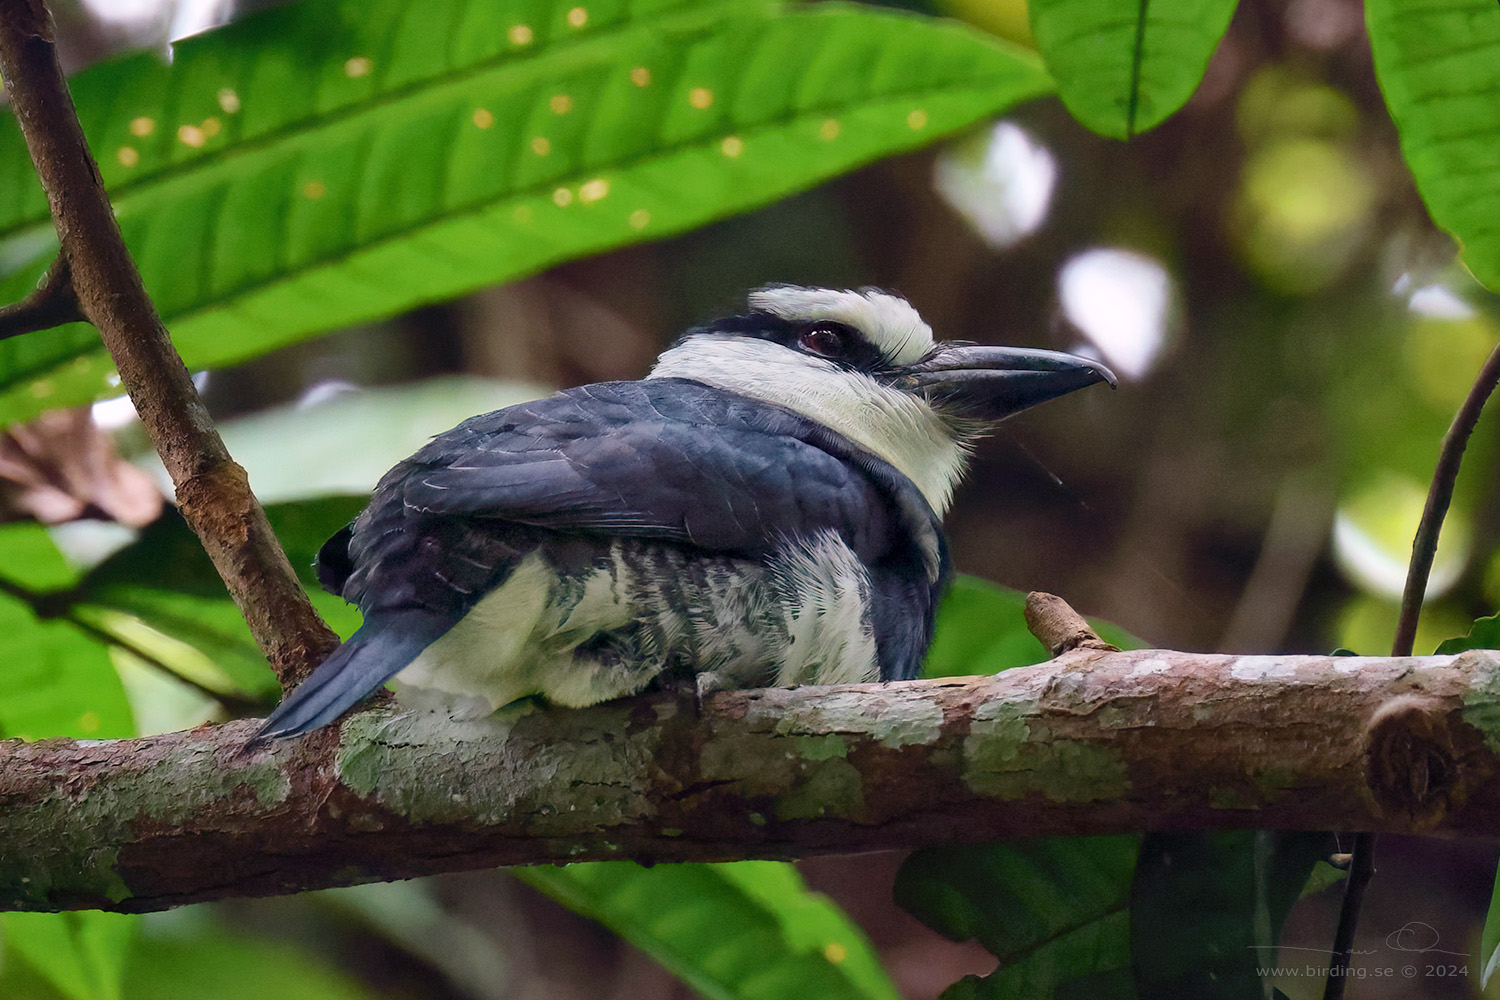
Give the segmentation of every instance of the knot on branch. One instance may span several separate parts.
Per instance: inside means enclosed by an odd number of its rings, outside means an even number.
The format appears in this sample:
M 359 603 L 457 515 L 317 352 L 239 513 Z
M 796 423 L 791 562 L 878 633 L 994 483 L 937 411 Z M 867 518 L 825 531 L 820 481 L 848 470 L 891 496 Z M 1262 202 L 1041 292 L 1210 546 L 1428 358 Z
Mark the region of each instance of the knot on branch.
M 1027 597 L 1024 612 L 1027 628 L 1042 644 L 1053 658 L 1077 649 L 1091 649 L 1118 653 L 1119 648 L 1101 639 L 1084 618 L 1059 596 L 1041 592 L 1030 592 Z
M 1406 819 L 1417 830 L 1431 829 L 1467 799 L 1472 789 L 1483 782 L 1489 769 L 1482 746 L 1473 730 L 1458 718 L 1457 711 L 1441 699 L 1413 694 L 1396 697 L 1382 704 L 1371 716 L 1365 731 L 1364 753 L 1367 785 L 1380 811 L 1389 817 Z

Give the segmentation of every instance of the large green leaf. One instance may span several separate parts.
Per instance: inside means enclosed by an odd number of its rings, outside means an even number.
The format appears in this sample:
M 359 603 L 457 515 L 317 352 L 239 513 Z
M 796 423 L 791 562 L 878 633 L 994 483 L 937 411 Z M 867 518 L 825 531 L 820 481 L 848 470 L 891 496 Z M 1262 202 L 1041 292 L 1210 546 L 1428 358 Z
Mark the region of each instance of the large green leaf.
M 1316 862 L 1333 852 L 1332 834 L 1232 831 L 1209 833 L 1156 833 L 1145 836 L 1136 866 L 1131 892 L 1131 947 L 1137 990 L 1144 996 L 1191 996 L 1203 1000 L 1249 998 L 1262 993 L 1259 969 L 1275 964 L 1281 925 L 1307 884 Z
M 6 957 L 19 958 L 67 1000 L 120 1000 L 125 960 L 139 923 L 139 917 L 93 911 L 54 913 L 6 913 L 0 916 L 0 929 Z
M 0 713 L 0 737 L 24 736 L 35 739 L 57 736 L 97 738 L 130 736 L 134 721 L 107 648 L 64 620 L 39 618 L 33 603 L 39 595 L 72 585 L 77 573 L 67 566 L 44 528 L 31 523 L 0 526 L 0 577 L 4 577 L 7 593 L 0 595 Z
M 217 929 L 205 921 L 194 921 L 187 934 L 175 935 L 145 934 L 130 955 L 124 985 L 125 1000 L 262 1000 L 369 1000 L 373 995 L 352 978 L 301 948 Z
M 1029 7 L 1034 38 L 1058 84 L 1059 95 L 1072 114 L 1084 125 L 1106 137 L 1126 139 L 1158 125 L 1182 106 L 1196 89 L 1212 54 L 1229 23 L 1236 5 L 1235 0 L 1031 0 Z
M 74 94 L 132 252 L 189 366 L 234 363 L 303 337 L 523 275 L 564 259 L 681 231 L 768 202 L 881 156 L 922 144 L 1051 88 L 1034 55 L 955 23 L 835 3 L 788 11 L 764 3 L 675 0 L 550 0 L 325 0 L 288 5 L 178 45 L 170 67 L 147 55 L 91 69 L 75 78 Z M 0 342 L 0 420 L 16 420 L 49 405 L 91 398 L 103 390 L 110 365 L 87 328 L 76 327 Z M 0 298 L 17 299 L 32 285 L 52 255 L 46 211 L 14 128 L 0 133 L 0 261 L 15 268 Z
M 1128 902 L 1140 837 L 1132 835 L 1061 837 L 984 845 L 924 849 L 913 853 L 902 866 L 896 881 L 896 902 L 922 921 L 953 940 L 975 939 L 1000 959 L 1000 968 L 986 978 L 967 977 L 943 995 L 949 1000 L 968 997 L 1037 1000 L 1059 996 L 1086 996 L 1108 1000 L 1131 997 Z
M 442 376 L 404 384 L 343 392 L 322 401 L 274 408 L 227 421 L 219 428 L 228 450 L 245 469 L 261 503 L 272 504 L 322 497 L 368 495 L 386 471 L 424 446 L 430 438 L 473 416 L 547 395 L 549 390 L 530 385 L 465 376 Z
M 1469 632 L 1463 636 L 1450 638 L 1440 643 L 1435 650 L 1436 655 L 1450 655 L 1473 649 L 1500 649 L 1500 614 L 1475 619 Z
M 95 912 L 69 912 L 54 914 L 6 913 L 0 919 L 9 950 L 0 966 L 0 996 L 10 1000 L 261 1000 L 366 1000 L 372 995 L 351 979 L 303 948 L 224 930 L 204 907 L 196 907 L 143 917 Z
M 681 864 L 644 868 L 632 862 L 605 862 L 562 867 L 517 869 L 515 875 L 581 913 L 595 918 L 650 955 L 708 1000 L 834 998 L 877 1000 L 898 996 L 862 932 L 828 899 L 808 891 L 794 868 L 779 862 L 740 862 L 729 864 Z
M 1500 133 L 1500 5 L 1486 0 L 1369 0 L 1365 9 L 1377 77 L 1400 136 L 1402 152 L 1433 220 L 1460 240 L 1467 266 L 1489 289 L 1500 290 L 1500 157 L 1495 140 Z
M 105 632 L 147 652 L 177 672 L 213 691 L 274 702 L 278 687 L 266 661 L 199 542 L 175 510 L 168 510 L 133 542 L 94 567 L 67 593 L 75 611 Z M 323 542 L 363 508 L 365 497 L 326 497 L 318 500 L 267 506 L 268 519 L 320 612 L 336 630 L 346 635 L 357 626 L 358 614 L 332 595 L 322 594 L 312 573 L 313 557 Z
M 1478 957 L 1479 971 L 1479 988 L 1485 990 L 1496 969 L 1500 967 L 1500 870 L 1497 870 L 1491 898 L 1482 930 L 1480 953 Z

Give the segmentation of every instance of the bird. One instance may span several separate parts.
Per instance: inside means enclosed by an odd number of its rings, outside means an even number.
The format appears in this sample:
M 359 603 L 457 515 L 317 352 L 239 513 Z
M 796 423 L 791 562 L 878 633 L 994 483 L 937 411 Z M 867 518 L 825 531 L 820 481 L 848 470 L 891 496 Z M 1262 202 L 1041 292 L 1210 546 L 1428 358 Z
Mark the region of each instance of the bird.
M 689 330 L 661 354 L 645 379 L 585 385 L 474 417 L 436 437 L 381 478 L 365 511 L 321 547 L 315 567 L 322 586 L 361 608 L 364 622 L 263 722 L 255 741 L 299 735 L 332 722 L 395 677 L 397 691 L 469 719 L 528 697 L 579 708 L 665 685 L 689 685 L 700 697 L 727 688 L 849 683 L 915 678 L 932 636 L 936 607 L 953 571 L 941 523 L 976 440 L 998 421 L 1033 405 L 1116 377 L 1099 361 L 1060 352 L 939 341 L 905 297 L 878 288 L 836 289 L 780 284 L 753 289 L 743 312 Z

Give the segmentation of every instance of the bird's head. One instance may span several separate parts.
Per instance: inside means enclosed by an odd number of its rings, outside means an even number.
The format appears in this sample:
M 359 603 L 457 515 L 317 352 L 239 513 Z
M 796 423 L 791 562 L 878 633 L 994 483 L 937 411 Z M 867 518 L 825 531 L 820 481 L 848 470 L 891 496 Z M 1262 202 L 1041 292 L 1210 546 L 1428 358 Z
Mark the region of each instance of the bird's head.
M 939 516 L 945 511 L 974 439 L 992 424 L 1026 408 L 1097 382 L 1115 383 L 1115 376 L 1099 362 L 1063 353 L 935 341 L 930 328 L 903 297 L 870 287 L 854 291 L 775 285 L 751 292 L 748 312 L 691 330 L 661 357 L 649 376 L 686 378 L 792 409 L 847 437 L 896 467 L 917 485 Z

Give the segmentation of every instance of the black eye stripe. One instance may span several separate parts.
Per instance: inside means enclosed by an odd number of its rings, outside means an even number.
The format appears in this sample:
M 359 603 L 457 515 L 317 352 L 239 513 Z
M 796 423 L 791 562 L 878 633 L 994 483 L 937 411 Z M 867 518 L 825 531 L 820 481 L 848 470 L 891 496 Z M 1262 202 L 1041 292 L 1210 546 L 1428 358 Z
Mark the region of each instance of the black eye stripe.
M 743 315 L 724 318 L 693 332 L 704 332 L 752 337 L 777 343 L 797 353 L 820 358 L 846 368 L 868 372 L 880 372 L 889 369 L 889 363 L 875 346 L 855 327 L 832 320 L 790 320 L 770 313 L 754 312 Z M 806 336 L 817 329 L 834 332 L 842 341 L 842 350 L 834 355 L 810 348 L 803 343 Z

